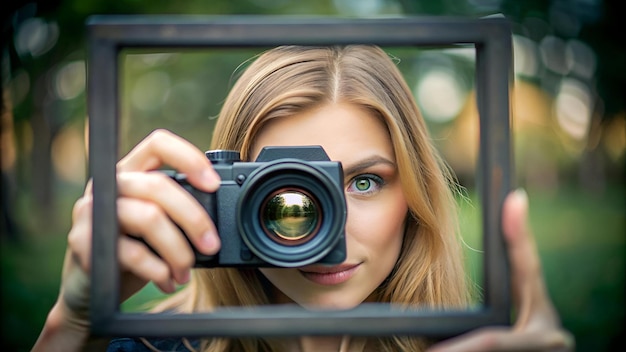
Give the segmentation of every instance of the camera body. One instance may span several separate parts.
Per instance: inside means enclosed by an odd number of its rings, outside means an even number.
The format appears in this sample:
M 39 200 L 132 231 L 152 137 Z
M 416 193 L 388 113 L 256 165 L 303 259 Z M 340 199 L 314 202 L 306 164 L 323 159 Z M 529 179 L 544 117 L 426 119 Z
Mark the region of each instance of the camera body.
M 221 185 L 215 193 L 209 193 L 198 190 L 189 184 L 185 174 L 175 173 L 170 175 L 202 205 L 216 225 L 221 242 L 221 250 L 214 256 L 201 255 L 194 247 L 197 267 L 298 267 L 316 263 L 331 265 L 342 263 L 346 258 L 345 225 L 347 214 L 345 196 L 343 190 L 343 171 L 340 163 L 331 161 L 321 146 L 298 146 L 294 147 L 265 147 L 254 162 L 241 162 L 238 151 L 224 150 L 207 151 L 206 155 L 221 178 Z

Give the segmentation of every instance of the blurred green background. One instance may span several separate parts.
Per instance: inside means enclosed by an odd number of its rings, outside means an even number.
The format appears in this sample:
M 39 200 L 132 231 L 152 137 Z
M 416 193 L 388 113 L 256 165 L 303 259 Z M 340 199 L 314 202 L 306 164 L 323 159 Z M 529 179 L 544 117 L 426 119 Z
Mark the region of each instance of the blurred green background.
M 357 17 L 417 15 L 443 15 L 476 18 L 500 12 L 512 21 L 514 34 L 515 84 L 512 100 L 516 184 L 527 189 L 531 204 L 530 215 L 551 296 L 561 316 L 564 326 L 575 334 L 579 351 L 623 351 L 625 343 L 626 207 L 624 172 L 626 157 L 626 44 L 618 23 L 620 0 L 460 0 L 432 1 L 388 0 L 331 0 L 309 1 L 282 0 L 210 1 L 82 0 L 19 1 L 3 4 L 2 91 L 1 168 L 2 172 L 1 277 L 1 350 L 25 351 L 31 348 L 58 293 L 62 260 L 74 201 L 81 195 L 86 177 L 85 19 L 91 14 L 271 14 Z M 122 56 L 122 154 L 155 127 L 169 128 L 206 150 L 219 107 L 232 83 L 237 66 L 256 52 L 235 50 L 227 52 L 125 52 Z M 411 87 L 432 131 L 433 139 L 466 188 L 471 202 L 462 201 L 463 236 L 469 247 L 480 249 L 479 203 L 474 194 L 477 119 L 473 101 L 475 64 L 471 47 L 412 51 L 389 48 Z M 125 307 L 133 310 L 146 298 L 155 296 L 150 287 Z M 480 265 L 480 253 L 468 248 L 469 263 L 475 273 Z

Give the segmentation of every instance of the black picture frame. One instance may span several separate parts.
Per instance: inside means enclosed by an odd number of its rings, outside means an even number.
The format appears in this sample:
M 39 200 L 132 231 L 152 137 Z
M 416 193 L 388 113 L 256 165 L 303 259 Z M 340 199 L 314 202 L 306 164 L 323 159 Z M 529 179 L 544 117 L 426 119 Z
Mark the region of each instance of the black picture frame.
M 439 338 L 457 335 L 482 326 L 510 324 L 510 295 L 508 261 L 501 228 L 501 210 L 504 199 L 511 188 L 512 162 L 510 128 L 510 90 L 512 83 L 512 38 L 508 21 L 502 17 L 475 19 L 439 17 L 377 18 L 363 19 L 239 16 L 92 16 L 86 23 L 89 49 L 88 60 L 89 171 L 93 181 L 93 242 L 91 306 L 91 327 L 93 335 L 161 337 L 170 336 L 203 337 L 326 335 L 418 335 Z M 484 258 L 483 273 L 484 303 L 480 309 L 454 311 L 404 310 L 381 304 L 367 304 L 348 311 L 314 312 L 295 307 L 220 308 L 210 313 L 179 314 L 161 313 L 129 313 L 120 311 L 120 276 L 116 250 L 116 240 L 119 228 L 116 212 L 117 187 L 115 174 L 118 155 L 118 132 L 120 105 L 118 94 L 119 51 L 129 48 L 223 48 L 268 47 L 286 44 L 311 45 L 353 44 L 374 44 L 383 46 L 446 46 L 460 44 L 474 45 L 476 54 L 476 84 L 480 131 L 478 175 L 479 193 L 482 203 L 482 217 Z

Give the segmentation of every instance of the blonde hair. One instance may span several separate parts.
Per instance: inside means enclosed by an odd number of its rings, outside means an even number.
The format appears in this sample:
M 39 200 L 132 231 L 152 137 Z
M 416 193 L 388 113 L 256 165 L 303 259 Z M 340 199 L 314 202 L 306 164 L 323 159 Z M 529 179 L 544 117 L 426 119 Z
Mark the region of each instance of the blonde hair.
M 431 143 L 425 123 L 401 74 L 389 56 L 378 47 L 365 45 L 314 47 L 282 46 L 268 51 L 258 57 L 242 74 L 226 99 L 214 131 L 211 148 L 239 150 L 244 160 L 249 158 L 256 134 L 268 120 L 292 115 L 326 103 L 341 102 L 354 104 L 366 108 L 386 124 L 393 144 L 399 175 L 409 210 L 401 254 L 391 274 L 374 293 L 378 301 L 410 306 L 441 308 L 456 308 L 468 306 L 469 295 L 458 233 L 456 203 L 453 190 L 455 186 L 450 173 Z M 268 284 L 257 269 L 216 268 L 194 270 L 192 281 L 183 291 L 162 303 L 157 309 L 175 309 L 186 312 L 205 311 L 218 306 L 247 306 L 269 304 L 271 299 L 267 288 Z M 204 351 L 277 351 L 281 349 L 279 342 L 263 339 L 213 339 L 204 344 Z M 361 339 L 361 349 L 420 351 L 427 345 L 424 340 L 411 337 Z

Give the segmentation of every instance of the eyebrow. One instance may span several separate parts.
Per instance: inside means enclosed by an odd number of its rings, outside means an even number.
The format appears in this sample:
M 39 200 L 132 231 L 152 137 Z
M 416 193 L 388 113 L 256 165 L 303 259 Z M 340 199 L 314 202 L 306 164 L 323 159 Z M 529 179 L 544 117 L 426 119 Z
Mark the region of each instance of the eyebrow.
M 356 163 L 344 168 L 344 175 L 347 176 L 353 175 L 361 172 L 373 166 L 380 164 L 385 164 L 390 166 L 396 169 L 396 163 L 384 157 L 377 155 L 375 155 L 361 160 Z

